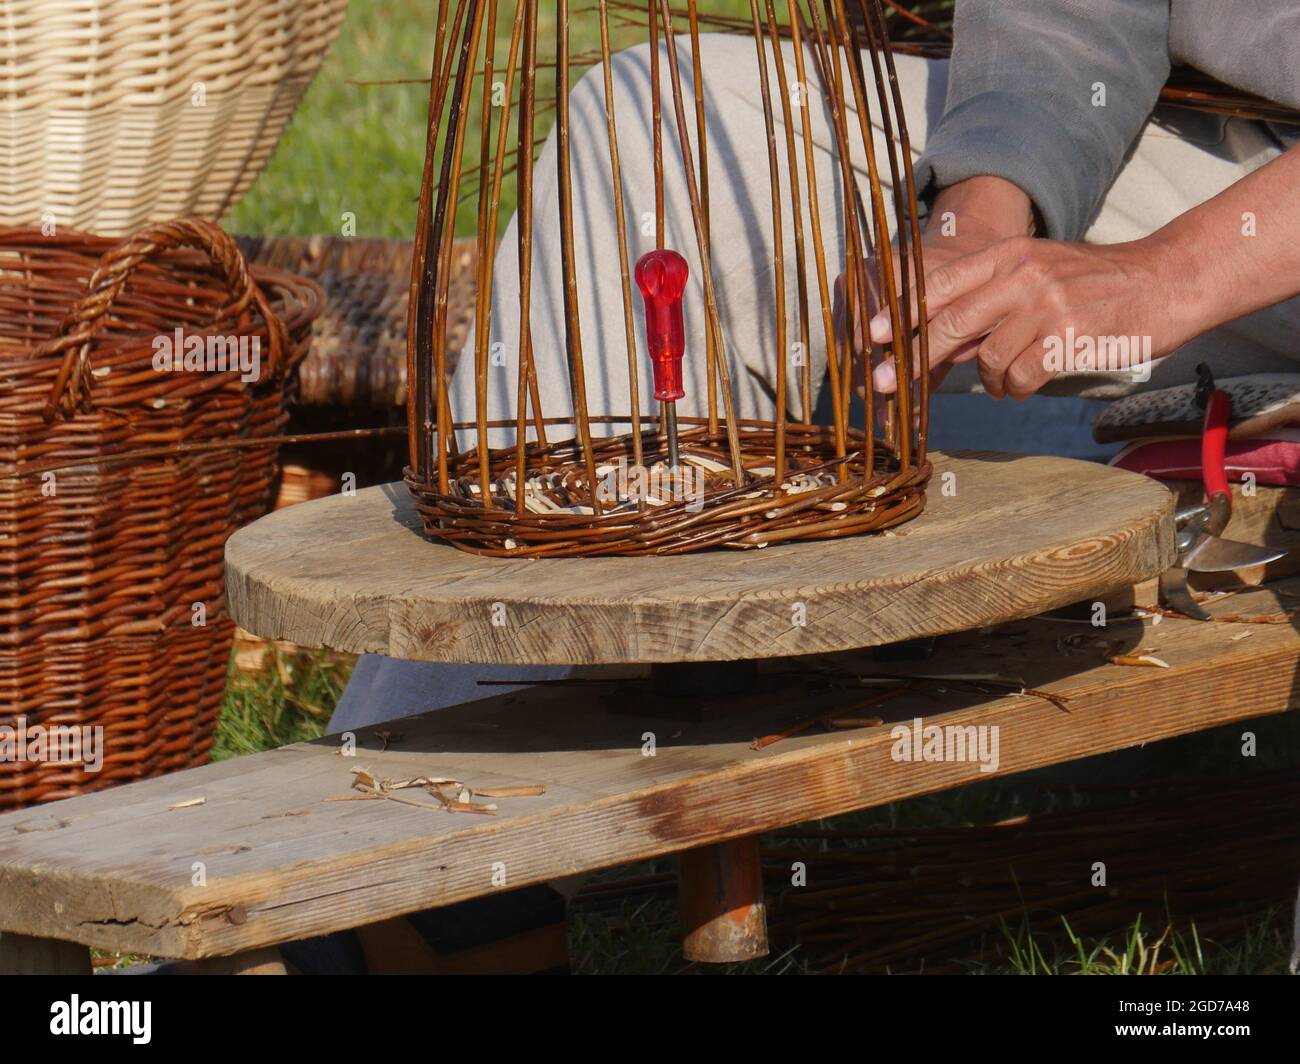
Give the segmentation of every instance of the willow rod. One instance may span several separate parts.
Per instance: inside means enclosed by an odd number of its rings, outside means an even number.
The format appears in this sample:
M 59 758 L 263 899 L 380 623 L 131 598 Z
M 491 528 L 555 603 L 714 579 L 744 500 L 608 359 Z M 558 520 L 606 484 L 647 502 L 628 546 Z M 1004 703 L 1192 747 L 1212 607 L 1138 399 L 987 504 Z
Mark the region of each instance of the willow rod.
M 899 268 L 895 272 L 893 245 L 889 238 L 887 217 L 878 175 L 872 181 L 872 196 L 877 228 L 877 243 L 880 253 L 877 260 L 878 276 L 890 307 L 891 319 L 895 324 L 892 346 L 895 354 L 897 377 L 895 394 L 899 437 L 899 453 L 910 461 L 914 428 L 912 324 L 908 266 L 909 229 L 904 223 L 902 207 L 907 192 L 900 180 L 889 97 L 885 89 L 874 24 L 863 9 L 866 44 L 874 74 L 884 136 L 884 146 L 894 192 L 893 201 L 896 209 Z M 864 100 L 866 81 L 858 39 L 858 24 L 854 23 L 849 31 L 855 43 L 854 56 L 858 82 L 862 83 Z M 868 141 L 868 156 L 873 160 L 875 153 L 874 141 Z M 870 130 L 870 113 L 866 115 L 866 128 Z
M 773 229 L 774 300 L 777 354 L 776 403 L 776 480 L 782 483 L 785 473 L 785 437 L 788 360 L 788 344 L 785 291 L 784 246 L 780 169 L 777 151 L 767 59 L 757 0 L 750 0 L 752 26 L 760 77 L 760 90 L 769 167 L 769 180 Z
M 607 138 L 609 143 L 614 216 L 619 256 L 630 396 L 631 425 L 633 436 L 634 458 L 637 466 L 645 466 L 641 430 L 638 358 L 636 345 L 629 256 L 624 208 L 624 193 L 618 143 L 608 21 L 607 0 L 600 0 L 599 5 L 603 72 L 607 120 Z
M 487 419 L 488 350 L 490 339 L 490 329 L 487 317 L 490 304 L 493 241 L 488 238 L 489 227 L 494 234 L 496 225 L 488 225 L 490 189 L 487 175 L 490 160 L 492 96 L 497 18 L 497 0 L 489 0 L 484 31 L 485 37 L 481 99 L 478 192 L 477 272 L 475 322 L 475 400 L 480 481 L 480 488 L 485 499 L 490 496 L 491 484 L 487 458 L 487 434 L 483 424 Z
M 837 415 L 848 430 L 854 355 L 854 339 L 859 318 L 865 324 L 867 317 L 866 281 L 858 225 L 860 198 L 852 165 L 843 80 L 844 67 L 839 53 L 842 41 L 832 36 L 833 26 L 828 22 L 824 30 L 816 0 L 810 0 L 808 7 L 814 36 L 820 53 L 832 114 L 832 129 L 841 170 L 844 215 L 845 267 L 843 274 L 843 335 L 836 338 L 837 344 L 842 342 L 840 404 Z M 870 372 L 864 372 L 866 469 L 874 469 L 875 453 L 875 438 L 873 422 L 874 394 Z M 863 360 L 867 357 L 864 340 Z
M 917 433 L 917 462 L 924 463 L 926 459 L 929 419 L 930 379 L 928 313 L 925 286 L 925 275 L 918 210 L 908 210 L 918 307 L 917 326 L 920 364 L 919 385 L 919 423 Z M 880 22 L 884 57 L 892 96 L 897 116 L 900 145 L 907 190 L 895 190 L 895 200 L 905 193 L 907 204 L 916 203 L 917 192 L 913 167 L 911 148 L 901 91 L 891 48 L 889 47 L 882 17 Z
M 900 431 L 906 433 L 910 441 L 914 425 L 912 394 L 912 370 L 915 363 L 912 354 L 913 324 L 911 306 L 910 269 L 912 261 L 909 246 L 912 233 L 907 224 L 907 189 L 901 181 L 896 149 L 897 145 L 880 55 L 882 43 L 887 39 L 883 27 L 878 32 L 863 0 L 857 0 L 867 36 L 867 49 L 870 56 L 880 112 L 892 190 L 898 248 L 899 307 L 902 317 L 898 327 L 903 334 L 906 353 L 907 381 L 898 383 Z M 891 267 L 890 278 L 896 274 Z
M 414 468 L 426 469 L 431 459 L 433 422 L 431 411 L 435 382 L 425 378 L 422 387 L 416 385 L 427 375 L 419 374 L 417 366 L 428 365 L 435 359 L 430 300 L 436 298 L 438 283 L 437 257 L 430 257 L 430 246 L 434 243 L 436 226 L 432 205 L 434 193 L 432 180 L 450 71 L 451 52 L 441 70 L 438 63 L 447 35 L 446 12 L 451 0 L 443 0 L 438 11 L 428 110 L 428 126 L 412 264 L 412 276 L 407 319 L 407 366 L 413 401 L 408 406 L 409 455 Z M 466 0 L 459 0 L 451 29 L 453 35 L 465 12 Z
M 861 59 L 855 37 L 848 29 L 842 0 L 826 0 L 833 11 L 848 67 L 848 79 L 852 87 L 860 133 L 864 144 L 869 177 L 869 191 L 872 209 L 871 230 L 873 237 L 866 246 L 868 254 L 874 259 L 879 290 L 877 297 L 883 296 L 894 321 L 899 321 L 897 288 L 894 282 L 892 250 L 889 239 L 887 218 L 884 207 L 865 83 L 862 76 Z M 863 332 L 863 374 L 866 389 L 870 389 L 871 369 L 867 355 L 870 344 L 868 325 L 872 310 L 866 300 L 867 290 L 865 283 L 861 293 L 861 325 Z M 908 364 L 903 366 L 903 347 L 896 334 L 892 345 L 900 395 L 905 385 L 902 378 L 910 374 L 910 341 L 907 346 Z M 902 465 L 910 464 L 910 429 L 905 433 L 890 432 L 887 423 L 887 438 L 897 451 Z M 887 417 L 892 415 L 892 408 L 887 406 Z
M 802 356 L 800 370 L 801 419 L 806 423 L 812 421 L 811 390 L 811 374 L 809 352 L 807 269 L 798 167 L 798 152 L 796 147 L 790 87 L 787 76 L 784 54 L 778 30 L 773 0 L 766 0 L 767 22 L 772 49 L 776 62 L 778 88 L 782 103 L 782 116 L 786 142 L 788 174 L 791 192 L 791 212 L 794 232 L 800 341 Z M 797 90 L 801 115 L 807 112 L 806 85 L 802 82 L 797 82 Z M 815 180 L 815 175 L 809 170 L 809 181 Z
M 563 287 L 566 343 L 575 418 L 586 467 L 592 507 L 597 517 L 602 513 L 588 413 L 577 290 L 577 281 L 572 220 L 573 208 L 569 117 L 568 0 L 557 0 L 557 54 L 558 61 L 556 91 L 557 101 L 558 200 L 561 253 L 564 271 Z
M 518 351 L 516 446 L 516 485 L 525 483 L 526 429 L 528 402 L 531 394 L 539 444 L 546 445 L 545 421 L 536 384 L 535 370 L 532 363 L 531 320 L 532 221 L 532 176 L 534 161 L 537 29 L 536 18 L 536 0 L 522 0 L 525 11 L 523 77 L 521 84 L 520 118 L 517 133 L 519 144 L 519 172 L 517 222 L 517 245 L 520 291 L 520 325 Z M 525 513 L 523 492 L 517 492 L 517 514 Z
M 838 368 L 832 360 L 834 340 L 833 305 L 831 299 L 825 249 L 821 228 L 820 202 L 810 124 L 811 98 L 809 94 L 801 28 L 803 17 L 796 0 L 791 0 L 791 7 L 795 17 L 791 23 L 797 78 L 804 89 L 800 131 L 803 144 L 809 201 L 809 211 L 824 335 L 827 344 L 828 374 L 830 381 L 833 409 L 839 410 L 839 387 Z M 833 419 L 836 454 L 842 456 L 845 449 L 844 425 L 837 419 Z M 847 475 L 842 464 L 837 472 L 841 481 Z M 805 420 L 812 421 L 808 415 Z
M 452 146 L 448 151 L 444 145 L 442 176 L 433 222 L 431 243 L 437 244 L 438 266 L 435 276 L 449 276 L 450 254 L 454 224 L 454 209 L 449 220 L 448 209 L 452 197 L 449 192 L 459 181 L 466 124 L 464 120 L 468 106 L 472 82 L 471 70 L 475 61 L 483 14 L 481 0 L 470 0 L 456 81 L 456 87 L 448 122 Z M 437 385 L 438 455 L 439 488 L 445 490 L 448 483 L 448 447 L 455 447 L 454 432 L 447 429 L 452 420 L 446 384 L 446 342 L 447 286 L 437 286 L 434 311 L 433 350 L 435 369 L 433 384 Z
M 699 15 L 696 0 L 688 0 L 688 15 L 692 57 L 692 73 L 695 104 L 701 207 L 704 232 L 711 239 L 707 124 L 705 110 L 704 84 L 699 35 Z M 716 434 L 718 430 L 717 407 L 717 382 L 718 338 L 712 329 L 706 329 L 706 383 L 707 403 L 710 431 Z
M 655 0 L 648 0 L 651 94 L 654 179 L 655 247 L 662 250 L 665 245 L 665 210 L 663 162 L 662 113 L 658 29 L 658 13 Z M 666 25 L 666 32 L 671 36 L 671 24 Z

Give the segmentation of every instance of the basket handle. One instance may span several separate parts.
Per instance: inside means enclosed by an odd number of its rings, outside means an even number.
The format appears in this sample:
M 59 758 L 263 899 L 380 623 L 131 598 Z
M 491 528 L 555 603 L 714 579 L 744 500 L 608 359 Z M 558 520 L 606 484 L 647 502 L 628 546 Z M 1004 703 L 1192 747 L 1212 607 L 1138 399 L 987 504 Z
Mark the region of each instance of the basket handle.
M 144 228 L 104 254 L 89 281 L 86 292 L 67 314 L 55 337 L 38 348 L 36 355 L 49 355 L 62 350 L 65 354 L 44 411 L 47 422 L 60 413 L 70 417 L 77 409 L 90 410 L 90 390 L 93 380 L 89 358 L 91 345 L 108 320 L 113 304 L 137 267 L 154 256 L 184 246 L 206 252 L 223 274 L 232 300 L 217 312 L 214 322 L 230 315 L 241 316 L 252 303 L 268 326 L 270 347 L 269 372 L 274 379 L 282 370 L 287 340 L 285 328 L 249 271 L 246 260 L 235 241 L 217 225 L 197 217 L 188 217 Z

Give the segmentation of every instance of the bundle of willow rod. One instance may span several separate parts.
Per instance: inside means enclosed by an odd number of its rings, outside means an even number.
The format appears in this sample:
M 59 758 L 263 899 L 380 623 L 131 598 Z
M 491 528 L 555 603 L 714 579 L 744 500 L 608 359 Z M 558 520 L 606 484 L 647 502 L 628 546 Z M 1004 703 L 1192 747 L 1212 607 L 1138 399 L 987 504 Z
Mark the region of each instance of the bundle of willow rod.
M 643 414 L 630 278 L 634 240 L 620 208 L 607 219 L 618 240 L 630 381 L 623 409 L 591 410 L 580 323 L 594 311 L 580 300 L 574 260 L 574 182 L 605 182 L 624 203 L 613 94 L 610 3 L 575 12 L 558 0 L 554 56 L 539 63 L 539 4 L 526 0 L 515 7 L 505 62 L 497 61 L 497 0 L 440 0 L 408 322 L 410 487 L 428 532 L 468 551 L 507 556 L 674 553 L 714 546 L 747 547 L 880 530 L 921 512 L 927 478 L 928 381 L 911 373 L 914 331 L 922 365 L 928 361 L 925 315 L 911 308 L 925 305 L 911 155 L 880 0 L 790 0 L 751 0 L 748 33 L 754 41 L 768 151 L 768 195 L 752 208 L 773 220 L 774 417 L 743 423 L 736 413 L 728 345 L 715 296 L 709 213 L 708 71 L 698 62 L 700 29 L 708 4 L 693 1 L 675 13 L 666 0 L 647 0 L 644 25 L 625 44 L 650 41 L 652 91 L 645 105 L 654 135 L 655 247 L 664 248 L 665 209 L 689 210 L 704 290 L 705 329 L 686 342 L 707 364 L 707 412 L 681 441 L 722 461 L 729 472 L 709 485 L 701 504 L 611 513 L 600 498 L 598 466 L 620 456 L 645 469 L 665 459 L 664 418 Z M 520 335 L 513 422 L 489 422 L 486 415 L 493 262 L 508 157 L 517 177 Z M 558 212 L 570 407 L 559 412 L 541 408 L 532 322 L 534 250 L 534 220 L 547 209 Z M 447 312 L 456 211 L 472 188 L 478 207 L 475 344 L 462 355 L 476 376 L 475 408 L 454 411 L 445 383 L 450 351 Z M 574 173 L 569 153 L 571 71 L 595 60 L 604 64 L 609 160 L 602 172 Z M 559 202 L 533 203 L 539 68 L 554 62 Z M 848 338 L 865 334 L 874 292 L 900 325 L 888 353 L 899 381 L 898 393 L 877 404 L 863 353 Z M 811 423 L 815 386 L 806 358 L 795 397 L 787 382 L 795 336 L 807 352 L 814 319 L 834 341 L 828 354 L 832 420 L 824 430 Z M 523 489 L 502 506 L 499 479 L 512 469 L 514 485 L 558 477 L 572 488 L 564 513 L 533 513 Z M 832 151 L 814 153 L 806 107 L 791 105 L 791 87 L 811 79 L 830 106 Z M 689 204 L 665 204 L 664 117 L 675 134 Z M 570 24 L 585 19 L 599 20 L 600 56 L 576 55 L 569 46 Z M 789 476 L 812 467 L 830 469 L 836 482 L 824 491 L 791 497 Z M 819 202 L 817 166 L 836 174 L 843 202 Z M 854 379 L 865 381 L 865 409 L 883 414 L 849 424 Z M 832 262 L 822 226 L 842 218 L 844 256 Z M 678 45 L 689 35 L 694 99 L 685 96 Z M 831 292 L 837 275 L 844 278 L 844 321 L 836 329 Z M 490 450 L 487 435 L 492 428 L 514 429 L 512 446 Z M 785 291 L 785 261 L 794 252 L 799 290 Z M 794 69 L 781 49 L 783 23 L 794 33 Z M 866 158 L 870 185 L 861 188 L 849 161 Z M 613 438 L 593 434 L 622 424 L 631 430 Z M 793 221 L 794 248 L 783 247 L 786 220 Z M 897 189 L 891 218 L 881 186 Z M 457 428 L 476 440 L 472 448 L 458 447 Z M 476 156 L 465 134 L 477 118 Z M 805 247 L 804 211 L 811 222 L 812 248 Z M 785 132 L 783 147 L 776 132 L 778 112 Z

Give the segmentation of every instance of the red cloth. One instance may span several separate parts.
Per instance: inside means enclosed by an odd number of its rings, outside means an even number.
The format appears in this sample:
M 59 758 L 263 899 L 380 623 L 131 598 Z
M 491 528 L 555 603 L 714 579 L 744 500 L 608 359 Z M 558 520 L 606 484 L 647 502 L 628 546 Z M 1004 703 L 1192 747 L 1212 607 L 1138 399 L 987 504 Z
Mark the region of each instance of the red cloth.
M 1242 481 L 1247 473 L 1253 473 L 1257 483 L 1281 486 L 1300 485 L 1300 431 L 1284 428 L 1272 431 L 1267 437 L 1228 440 L 1226 454 L 1226 472 L 1229 480 Z M 1188 436 L 1134 441 L 1112 459 L 1110 465 L 1162 479 L 1201 479 L 1200 437 Z

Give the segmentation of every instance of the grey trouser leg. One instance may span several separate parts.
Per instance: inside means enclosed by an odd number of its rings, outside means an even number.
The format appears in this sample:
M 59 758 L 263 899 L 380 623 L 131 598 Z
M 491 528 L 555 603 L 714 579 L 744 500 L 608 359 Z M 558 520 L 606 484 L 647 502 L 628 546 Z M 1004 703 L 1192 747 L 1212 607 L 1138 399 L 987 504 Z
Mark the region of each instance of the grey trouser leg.
M 328 733 L 335 734 L 431 710 L 492 697 L 518 689 L 538 680 L 565 678 L 572 671 L 570 666 L 524 666 L 468 665 L 402 661 L 375 654 L 367 654 L 360 657 L 328 725 Z M 527 678 L 524 684 L 481 686 L 479 681 Z

